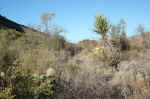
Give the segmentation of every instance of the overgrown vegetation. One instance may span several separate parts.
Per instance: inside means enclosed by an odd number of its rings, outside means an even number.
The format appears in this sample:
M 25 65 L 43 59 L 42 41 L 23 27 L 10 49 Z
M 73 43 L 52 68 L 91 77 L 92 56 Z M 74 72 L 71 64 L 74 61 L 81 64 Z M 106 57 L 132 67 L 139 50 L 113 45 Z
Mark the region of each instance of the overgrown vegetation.
M 150 99 L 149 91 L 150 93 L 150 81 L 149 77 L 150 71 L 149 65 L 150 65 L 149 59 L 150 55 L 149 45 L 150 43 L 149 38 L 150 32 L 144 32 L 144 27 L 140 24 L 137 29 L 139 35 L 131 37 L 127 37 L 127 32 L 125 31 L 127 26 L 124 20 L 122 18 L 117 25 L 110 25 L 107 18 L 103 16 L 95 16 L 94 31 L 102 36 L 102 39 L 95 41 L 86 40 L 76 44 L 69 43 L 61 34 L 64 30 L 57 25 L 53 26 L 51 23 L 52 18 L 55 14 L 48 14 L 46 13 L 41 16 L 42 25 L 36 30 L 30 28 L 24 27 L 24 32 L 20 32 L 8 27 L 2 28 L 0 30 L 0 95 L 0 99 Z

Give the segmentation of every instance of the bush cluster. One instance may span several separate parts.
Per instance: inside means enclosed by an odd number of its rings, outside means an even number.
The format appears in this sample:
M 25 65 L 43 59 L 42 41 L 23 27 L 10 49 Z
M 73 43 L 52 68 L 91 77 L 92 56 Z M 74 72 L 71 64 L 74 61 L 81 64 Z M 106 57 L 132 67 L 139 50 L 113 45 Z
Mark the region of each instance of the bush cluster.
M 21 67 L 17 66 L 16 67 L 12 66 L 11 68 L 10 66 L 4 75 L 1 75 L 0 78 L 0 99 L 44 99 L 50 99 L 53 93 L 52 87 L 53 87 L 52 83 L 54 79 L 53 77 L 45 76 L 45 79 L 44 77 L 40 77 L 40 75 L 34 75 L 31 71 L 22 69 Z

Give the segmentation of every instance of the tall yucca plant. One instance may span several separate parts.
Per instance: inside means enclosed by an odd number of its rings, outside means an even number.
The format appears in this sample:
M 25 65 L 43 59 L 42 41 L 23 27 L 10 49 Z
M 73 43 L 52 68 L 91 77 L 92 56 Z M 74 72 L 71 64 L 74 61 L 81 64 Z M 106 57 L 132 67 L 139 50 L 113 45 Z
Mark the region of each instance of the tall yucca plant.
M 95 31 L 96 33 L 101 35 L 103 39 L 104 39 L 104 38 L 106 35 L 109 29 L 109 27 L 110 27 L 108 22 L 106 18 L 102 15 L 98 15 L 96 16 L 95 17 L 94 29 L 94 33 Z
M 105 46 L 107 42 L 106 43 L 106 38 L 105 38 L 109 30 L 110 26 L 108 21 L 107 18 L 102 15 L 98 15 L 96 16 L 95 17 L 94 29 L 94 33 L 95 31 L 96 33 L 101 35 L 102 37 L 103 42 L 104 46 L 105 48 Z

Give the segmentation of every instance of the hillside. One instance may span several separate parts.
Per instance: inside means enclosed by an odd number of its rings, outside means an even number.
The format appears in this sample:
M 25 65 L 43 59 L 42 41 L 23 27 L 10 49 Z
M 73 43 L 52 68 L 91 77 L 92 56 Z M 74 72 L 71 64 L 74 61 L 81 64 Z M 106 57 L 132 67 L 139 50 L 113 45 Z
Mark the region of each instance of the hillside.
M 13 29 L 19 32 L 24 32 L 23 28 L 24 26 L 10 20 L 0 15 L 0 28 L 6 28 Z
M 150 40 L 150 32 L 148 31 L 149 32 L 145 32 L 142 34 L 135 35 L 129 38 L 129 41 L 134 45 L 136 46 L 134 47 L 141 48 L 144 46 L 143 43 L 145 44 L 145 47 L 150 48 L 149 44 L 150 46 L 149 38 Z
M 19 24 L 8 19 L 2 16 L 0 16 L 0 79 L 0 99 L 44 99 L 65 99 L 150 99 L 149 91 L 150 93 L 150 66 L 149 68 L 150 62 L 149 63 L 150 55 L 150 33 L 146 32 L 141 35 L 135 35 L 129 38 L 121 35 L 120 32 L 119 39 L 114 39 L 113 37 L 109 37 L 105 39 L 107 44 L 102 46 L 103 42 L 103 39 L 99 40 L 83 40 L 76 44 L 71 43 L 66 41 L 64 37 L 58 34 L 57 29 L 50 32 L 51 34 L 44 33 L 23 25 Z

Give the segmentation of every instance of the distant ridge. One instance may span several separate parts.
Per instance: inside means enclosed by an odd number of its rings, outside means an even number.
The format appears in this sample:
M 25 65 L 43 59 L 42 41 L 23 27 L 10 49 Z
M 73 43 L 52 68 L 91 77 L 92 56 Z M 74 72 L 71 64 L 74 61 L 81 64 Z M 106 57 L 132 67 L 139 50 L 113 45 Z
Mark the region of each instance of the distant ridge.
M 0 28 L 5 28 L 14 29 L 19 32 L 24 32 L 23 26 L 24 28 L 24 26 L 17 23 L 8 19 L 5 17 L 1 15 L 0 16 Z

